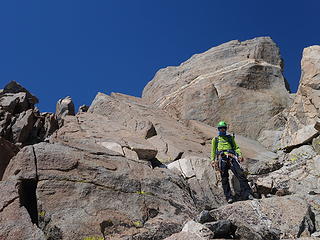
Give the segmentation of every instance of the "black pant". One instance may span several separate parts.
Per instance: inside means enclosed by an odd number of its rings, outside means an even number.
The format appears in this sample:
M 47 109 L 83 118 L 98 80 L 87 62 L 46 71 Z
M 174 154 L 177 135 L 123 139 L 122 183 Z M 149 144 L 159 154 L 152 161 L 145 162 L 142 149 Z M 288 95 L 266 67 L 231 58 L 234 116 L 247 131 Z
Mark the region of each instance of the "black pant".
M 234 158 L 228 157 L 230 158 L 222 158 L 220 161 L 220 167 L 221 173 L 222 185 L 226 199 L 228 199 L 232 198 L 231 187 L 230 189 L 229 178 L 229 169 L 230 169 L 238 180 L 240 184 L 241 192 L 241 196 L 243 199 L 247 199 L 249 194 L 252 194 L 251 188 L 249 187 L 247 178 L 246 177 L 238 161 Z

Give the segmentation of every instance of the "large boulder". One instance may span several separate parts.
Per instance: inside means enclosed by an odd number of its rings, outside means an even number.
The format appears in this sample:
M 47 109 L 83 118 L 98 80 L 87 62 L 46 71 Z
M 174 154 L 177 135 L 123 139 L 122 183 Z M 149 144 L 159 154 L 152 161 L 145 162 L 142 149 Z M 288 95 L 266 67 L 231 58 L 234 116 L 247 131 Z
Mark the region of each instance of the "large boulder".
M 258 176 L 257 180 L 257 184 L 259 188 L 273 192 L 279 191 L 288 194 L 297 194 L 303 197 L 307 196 L 308 192 L 313 191 L 320 192 L 320 188 L 316 166 L 317 160 L 317 156 L 312 147 L 313 146 L 305 145 L 291 151 L 285 158 L 283 167 L 266 175 Z
M 280 148 L 281 150 L 281 141 L 282 131 L 272 130 L 265 130 L 263 131 L 262 131 L 258 139 L 257 140 L 264 146 L 268 149 L 274 152 L 277 152 Z
M 219 207 L 225 203 L 225 199 L 221 185 L 219 181 L 219 176 L 217 179 L 216 173 L 214 169 L 211 165 L 211 160 L 197 157 L 186 158 L 180 159 L 169 164 L 168 168 L 174 171 L 177 171 L 185 178 L 189 185 L 190 189 L 190 193 L 195 203 L 199 210 L 207 209 L 211 209 Z M 217 175 L 220 175 L 219 171 Z
M 284 132 L 282 136 L 282 148 L 291 148 L 297 145 L 303 144 L 311 141 L 313 137 L 318 136 L 318 131 L 314 127 L 319 120 L 320 96 L 320 92 L 319 88 L 320 84 L 320 46 L 312 46 L 304 49 L 301 64 L 302 73 L 300 83 L 293 105 L 288 110 L 287 121 Z
M 262 195 L 269 196 L 273 194 L 280 196 L 291 194 L 304 199 L 309 203 L 314 214 L 316 228 L 319 229 L 320 225 L 320 201 L 319 197 L 320 191 L 320 178 L 319 174 L 320 168 L 320 163 L 319 156 L 310 145 L 304 145 L 293 150 L 284 156 L 284 164 L 282 168 L 267 174 L 259 176 L 257 176 L 256 183 L 257 188 Z
M 29 108 L 29 110 L 23 112 L 19 114 L 17 118 L 13 124 L 11 128 L 12 130 L 13 142 L 18 143 L 23 143 L 27 142 L 32 130 L 34 125 L 36 121 L 36 117 L 33 110 Z
M 8 181 L 13 177 L 22 183 L 34 182 L 33 188 L 29 185 L 29 191 L 25 192 L 25 198 L 30 200 L 30 196 L 37 196 L 37 211 L 32 213 L 38 218 L 37 224 L 46 235 L 55 234 L 61 236 L 65 239 L 81 239 L 95 237 L 116 239 L 121 237 L 135 235 L 137 239 L 162 239 L 175 233 L 181 231 L 184 222 L 191 219 L 196 213 L 196 209 L 186 183 L 182 178 L 164 168 L 153 168 L 145 161 L 131 160 L 107 150 L 103 152 L 96 143 L 97 149 L 85 144 L 67 144 L 63 145 L 59 143 L 42 143 L 23 148 L 11 161 L 6 171 L 4 180 Z
M 214 233 L 207 227 L 201 224 L 191 220 L 185 224 L 181 232 L 179 233 L 177 233 L 165 239 L 166 240 L 184 240 L 188 239 L 199 240 L 206 240 L 213 239 L 214 237 Z
M 287 83 L 282 74 L 283 65 L 278 48 L 270 37 L 261 37 L 242 42 L 238 41 L 232 41 L 213 48 L 203 53 L 194 55 L 188 60 L 177 67 L 169 67 L 159 70 L 152 81 L 147 84 L 143 91 L 143 99 L 169 112 L 172 116 L 176 116 L 181 119 L 189 119 L 198 120 L 213 126 L 223 119 L 230 123 L 230 128 L 237 133 L 252 138 L 256 138 L 269 120 L 288 106 L 291 100 Z
M 131 159 L 151 160 L 155 158 L 157 154 L 157 149 L 146 140 L 134 132 L 129 130 L 117 121 L 111 120 L 101 115 L 89 113 L 81 113 L 76 116 L 66 116 L 64 119 L 64 126 L 57 131 L 55 135 L 50 138 L 50 142 L 57 142 L 74 146 L 81 146 L 86 147 L 87 151 L 97 149 L 95 150 L 102 152 L 111 152 L 115 155 L 124 156 Z
M 119 139 L 124 132 L 128 135 L 137 137 L 140 143 L 151 146 L 157 150 L 156 158 L 162 162 L 169 162 L 187 156 L 210 156 L 210 145 L 206 144 L 197 134 L 181 123 L 171 117 L 161 109 L 155 109 L 142 99 L 121 94 L 114 93 L 110 96 L 102 93 L 98 93 L 91 105 L 87 114 L 97 115 L 97 119 L 104 119 L 104 121 L 94 120 L 98 126 L 91 126 L 97 129 L 101 135 L 103 131 L 114 132 L 115 137 Z M 99 130 L 99 125 L 107 123 L 106 122 L 112 123 L 108 129 L 104 130 Z M 120 133 L 118 128 L 123 129 Z M 78 116 L 85 116 L 83 113 Z M 118 127 L 112 127 L 113 125 Z

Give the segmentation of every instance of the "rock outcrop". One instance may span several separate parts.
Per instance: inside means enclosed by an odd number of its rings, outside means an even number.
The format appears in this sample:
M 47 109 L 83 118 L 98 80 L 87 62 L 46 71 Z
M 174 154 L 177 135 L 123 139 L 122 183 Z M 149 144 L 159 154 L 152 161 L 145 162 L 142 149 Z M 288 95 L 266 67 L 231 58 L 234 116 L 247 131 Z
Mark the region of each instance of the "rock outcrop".
M 283 148 L 291 148 L 295 146 L 309 142 L 316 136 L 318 135 L 318 131 L 314 127 L 319 120 L 320 98 L 320 50 L 320 46 L 310 46 L 312 47 L 305 48 L 303 52 L 303 57 L 301 61 L 301 67 L 302 71 L 300 83 L 293 105 L 287 110 L 287 121 L 281 142 Z
M 58 126 L 55 117 L 51 114 L 40 114 L 38 109 L 35 108 L 35 104 L 38 103 L 38 99 L 23 87 L 13 80 L 3 88 L 5 89 L 0 94 L 0 136 L 13 143 L 19 146 L 23 146 L 42 141 L 56 130 Z
M 219 181 L 216 175 L 215 171 L 211 165 L 211 162 L 206 159 L 201 158 L 197 157 L 186 158 L 180 159 L 169 164 L 168 168 L 174 171 L 178 171 L 182 176 L 187 181 L 190 188 L 190 193 L 198 209 L 211 209 L 219 207 L 225 203 L 222 187 L 219 185 Z
M 155 109 L 149 105 L 142 99 L 121 94 L 114 93 L 110 96 L 100 92 L 95 98 L 87 112 L 98 116 L 99 119 L 105 119 L 104 121 L 100 120 L 96 124 L 108 122 L 111 123 L 106 129 L 102 130 L 100 134 L 110 135 L 110 133 L 106 134 L 105 131 L 112 132 L 113 140 L 123 138 L 122 142 L 129 142 L 130 137 L 136 136 L 136 142 L 153 149 L 157 150 L 156 158 L 162 162 L 168 162 L 188 156 L 210 156 L 210 146 L 208 145 L 192 131 L 176 120 L 169 117 L 167 113 L 159 109 Z M 117 142 L 124 147 L 134 148 L 134 145 L 123 145 L 123 143 Z M 116 126 L 121 129 L 123 133 L 119 132 L 119 130 L 111 126 Z M 89 116 L 80 113 L 79 116 Z M 95 127 L 90 125 L 90 128 Z
M 63 118 L 68 115 L 75 115 L 75 107 L 73 102 L 70 96 L 68 96 L 62 99 L 59 99 L 56 105 L 56 116 L 59 122 L 59 125 L 62 126 L 63 124 Z
M 181 119 L 199 120 L 213 126 L 222 119 L 230 123 L 230 129 L 239 134 L 253 138 L 257 138 L 261 130 L 264 129 L 265 123 L 288 106 L 291 101 L 286 81 L 282 75 L 283 66 L 278 47 L 269 37 L 262 37 L 242 42 L 232 41 L 213 48 L 204 53 L 195 55 L 177 67 L 169 67 L 159 70 L 153 80 L 147 84 L 143 91 L 143 99 Z
M 195 56 L 179 67 L 161 70 L 147 87 L 143 99 L 113 92 L 110 96 L 99 92 L 90 107 L 82 107 L 75 116 L 70 99 L 61 100 L 58 114 L 40 112 L 35 106 L 38 99 L 14 81 L 10 83 L 0 93 L 0 192 L 0 235 L 0 239 L 44 239 L 84 239 L 170 240 L 243 239 L 312 239 L 319 235 L 320 225 L 320 152 L 319 141 L 320 122 L 317 115 L 317 82 L 319 73 L 318 47 L 307 48 L 304 54 L 302 82 L 292 106 L 283 110 L 291 101 L 293 96 L 288 94 L 281 72 L 282 65 L 278 49 L 270 38 L 258 38 L 244 42 L 232 41 Z M 212 168 L 210 160 L 211 140 L 216 134 L 216 129 L 211 125 L 221 117 L 230 122 L 234 132 L 245 132 L 240 126 L 250 127 L 246 135 L 260 140 L 271 152 L 255 140 L 236 134 L 235 138 L 246 160 L 242 165 L 254 191 L 255 200 L 238 201 L 239 186 L 235 178 L 231 179 L 236 203 L 226 204 L 219 180 L 220 173 Z M 222 104 L 229 109 L 236 102 L 240 115 L 209 108 Z M 279 147 L 279 138 L 285 149 Z
M 32 214 L 38 218 L 37 226 L 47 235 L 55 234 L 66 239 L 82 239 L 86 237 L 107 237 L 113 239 L 134 235 L 138 239 L 162 239 L 181 230 L 182 224 L 196 213 L 196 209 L 189 193 L 187 184 L 179 176 L 164 168 L 151 168 L 147 161 L 132 160 L 125 158 L 115 152 L 105 149 L 96 143 L 96 147 L 85 144 L 78 144 L 62 145 L 58 143 L 42 143 L 23 148 L 11 161 L 4 176 L 4 180 L 17 179 L 19 183 L 25 184 L 28 189 L 24 194 L 24 198 L 30 201 L 32 195 L 37 196 L 37 209 L 32 209 Z M 36 188 L 28 187 L 32 182 Z

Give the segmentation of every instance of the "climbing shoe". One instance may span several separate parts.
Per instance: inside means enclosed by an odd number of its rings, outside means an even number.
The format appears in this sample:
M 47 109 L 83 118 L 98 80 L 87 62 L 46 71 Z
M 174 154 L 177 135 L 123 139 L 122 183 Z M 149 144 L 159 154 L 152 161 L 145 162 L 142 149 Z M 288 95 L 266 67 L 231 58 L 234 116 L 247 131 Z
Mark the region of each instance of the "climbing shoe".
M 250 193 L 248 196 L 248 200 L 253 200 L 254 198 Z
M 229 204 L 233 203 L 233 199 L 232 198 L 228 198 L 230 199 L 227 199 L 227 201 Z

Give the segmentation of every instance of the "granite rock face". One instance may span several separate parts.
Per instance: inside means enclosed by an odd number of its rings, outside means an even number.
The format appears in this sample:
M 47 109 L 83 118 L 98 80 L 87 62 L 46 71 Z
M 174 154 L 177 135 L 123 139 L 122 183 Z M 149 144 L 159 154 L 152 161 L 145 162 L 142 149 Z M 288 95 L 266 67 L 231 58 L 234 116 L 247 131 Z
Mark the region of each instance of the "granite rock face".
M 285 80 L 282 74 L 282 62 L 277 45 L 268 37 L 262 37 L 242 42 L 232 41 L 210 49 L 206 52 L 195 55 L 177 67 L 169 67 L 159 70 L 152 81 L 147 84 L 143 91 L 143 99 L 179 118 L 197 120 L 215 126 L 218 121 L 224 120 L 230 123 L 230 129 L 239 134 L 253 138 L 257 138 L 260 131 L 264 129 L 265 123 L 288 106 L 291 100 Z
M 31 215 L 36 216 L 38 220 L 37 224 L 47 237 L 53 234 L 61 236 L 65 239 L 82 239 L 92 237 L 109 237 L 113 239 L 134 235 L 138 239 L 162 239 L 181 230 L 184 222 L 189 219 L 197 212 L 193 200 L 189 194 L 188 186 L 182 178 L 164 168 L 153 168 L 145 161 L 128 159 L 114 152 L 95 145 L 83 144 L 40 143 L 23 149 L 11 160 L 3 179 L 7 181 L 14 178 L 20 183 L 33 182 L 37 188 L 29 188 L 24 194 L 24 198 L 28 200 L 27 206 L 31 205 L 32 199 L 30 195 L 36 196 L 37 208 L 31 211 Z
M 62 99 L 59 99 L 56 105 L 56 116 L 59 122 L 59 125 L 62 126 L 63 124 L 63 118 L 68 115 L 75 115 L 75 107 L 73 102 L 70 96 L 68 96 Z
M 213 217 L 220 220 L 225 219 L 230 220 L 237 228 L 235 234 L 242 239 L 273 239 L 296 238 L 303 236 L 309 236 L 314 232 L 315 228 L 313 221 L 313 215 L 307 202 L 298 198 L 290 197 L 285 197 L 279 198 L 275 197 L 268 199 L 258 200 L 239 202 L 213 210 L 210 213 Z
M 13 240 L 19 239 L 34 240 L 43 240 L 47 239 L 44 234 L 36 225 L 35 219 L 31 219 L 29 211 L 32 208 L 26 208 L 26 203 L 22 197 L 22 192 L 26 190 L 25 188 L 25 184 L 14 180 L 10 180 L 8 181 L 0 181 L 0 187 L 2 194 L 0 194 L 0 239 Z
M 319 139 L 320 121 L 313 115 L 318 113 L 306 103 L 307 98 L 317 102 L 317 47 L 305 50 L 302 83 L 294 101 L 303 100 L 304 111 L 300 112 L 292 106 L 283 110 L 292 100 L 293 96 L 288 94 L 282 74 L 282 64 L 278 49 L 270 38 L 259 38 L 243 42 L 232 41 L 195 56 L 178 67 L 161 70 L 147 87 L 143 99 L 113 92 L 110 96 L 99 92 L 90 107 L 82 107 L 77 114 L 65 104 L 59 117 L 52 113 L 41 113 L 34 106 L 38 100 L 24 88 L 15 82 L 11 82 L 0 93 L 0 193 L 0 230 L 0 239 L 68 239 L 124 239 L 128 240 L 193 239 L 310 239 L 320 232 L 320 173 Z M 230 131 L 241 132 L 259 140 L 273 152 L 268 150 L 258 142 L 248 137 L 236 134 L 235 138 L 245 158 L 242 164 L 257 199 L 226 204 L 217 172 L 213 169 L 210 162 L 211 140 L 216 134 L 215 121 L 222 118 L 231 123 Z M 240 115 L 209 108 L 217 106 L 216 102 L 228 108 L 235 103 Z M 285 139 L 289 135 L 284 149 L 279 149 L 279 142 Z M 230 177 L 235 194 L 238 190 L 236 180 Z M 304 126 L 301 119 L 312 119 Z M 240 129 L 239 126 L 247 126 L 248 130 Z M 58 125 L 58 118 L 63 124 Z M 296 120 L 298 125 L 291 125 Z
M 167 167 L 173 171 L 178 171 L 183 177 L 187 181 L 190 188 L 190 194 L 194 200 L 196 205 L 199 210 L 207 209 L 211 209 L 219 207 L 225 203 L 225 201 L 222 188 L 219 182 L 215 171 L 211 165 L 211 162 L 206 159 L 201 158 L 197 157 L 186 158 L 180 159 L 169 164 Z
M 126 136 L 136 136 L 138 142 L 147 146 L 152 146 L 152 148 L 157 150 L 156 158 L 162 162 L 168 162 L 187 156 L 210 156 L 210 146 L 195 133 L 182 124 L 177 121 L 177 119 L 173 119 L 165 112 L 160 109 L 155 109 L 146 103 L 143 99 L 114 93 L 110 96 L 102 93 L 98 93 L 87 112 L 101 118 L 107 119 L 103 122 L 109 122 L 127 132 L 123 138 L 126 142 Z M 112 139 L 120 138 L 122 134 L 121 132 L 116 132 L 110 125 L 110 128 L 104 131 L 114 132 L 113 136 L 119 136 Z M 79 116 L 85 116 L 80 114 Z
M 304 49 L 301 64 L 302 73 L 300 83 L 293 105 L 288 110 L 287 122 L 282 137 L 282 147 L 287 148 L 291 148 L 297 145 L 306 143 L 312 140 L 316 136 L 318 135 L 318 131 L 314 127 L 317 122 L 319 122 L 320 94 L 319 85 L 320 87 L 320 46 L 312 46 Z
M 56 130 L 58 126 L 55 116 L 51 114 L 40 114 L 39 110 L 35 108 L 35 104 L 38 103 L 38 99 L 23 87 L 14 81 L 12 81 L 5 86 L 3 91 L 0 94 L 0 136 L 13 143 L 19 146 L 23 146 L 37 142 L 42 141 Z

